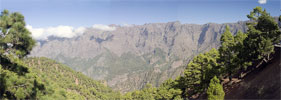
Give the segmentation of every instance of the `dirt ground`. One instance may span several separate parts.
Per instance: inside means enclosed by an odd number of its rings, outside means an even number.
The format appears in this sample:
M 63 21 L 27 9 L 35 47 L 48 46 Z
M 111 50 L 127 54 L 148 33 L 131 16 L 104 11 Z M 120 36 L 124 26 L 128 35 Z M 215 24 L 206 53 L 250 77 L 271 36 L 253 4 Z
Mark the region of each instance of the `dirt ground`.
M 276 99 L 280 100 L 280 75 L 281 62 L 280 57 L 280 50 L 281 48 L 276 48 L 274 56 L 274 59 L 272 60 L 268 63 L 261 66 L 257 69 L 251 72 L 245 76 L 242 80 L 234 79 L 234 83 L 228 84 L 229 83 L 224 84 L 225 98 L 226 99 Z

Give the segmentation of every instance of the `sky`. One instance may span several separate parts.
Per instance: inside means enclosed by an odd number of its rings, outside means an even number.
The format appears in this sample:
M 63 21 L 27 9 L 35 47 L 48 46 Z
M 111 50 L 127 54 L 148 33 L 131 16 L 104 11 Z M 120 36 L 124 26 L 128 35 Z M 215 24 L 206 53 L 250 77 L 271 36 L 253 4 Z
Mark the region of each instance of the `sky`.
M 273 16 L 280 16 L 280 0 L 0 0 L 0 10 L 7 9 L 12 12 L 19 12 L 23 14 L 29 29 L 34 29 L 40 33 L 37 29 L 41 29 L 41 34 L 47 33 L 47 31 L 52 32 L 57 30 L 55 29 L 63 29 L 70 30 L 67 34 L 73 34 L 68 36 L 69 38 L 79 33 L 70 33 L 76 31 L 82 33 L 85 27 L 94 27 L 107 30 L 114 30 L 114 28 L 107 26 L 111 24 L 123 25 L 124 26 L 133 24 L 140 25 L 147 23 L 162 23 L 174 21 L 179 21 L 182 23 L 203 24 L 211 22 L 214 23 L 227 23 L 247 20 L 246 16 L 251 10 L 257 6 L 260 6 L 264 8 Z

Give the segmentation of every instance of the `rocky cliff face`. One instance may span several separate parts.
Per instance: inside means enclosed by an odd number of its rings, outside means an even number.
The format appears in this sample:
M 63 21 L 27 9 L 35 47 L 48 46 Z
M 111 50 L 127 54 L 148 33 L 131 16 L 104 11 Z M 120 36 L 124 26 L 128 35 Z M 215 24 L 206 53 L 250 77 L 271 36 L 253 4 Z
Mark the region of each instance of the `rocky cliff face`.
M 219 46 L 219 40 L 221 35 L 224 31 L 226 25 L 230 26 L 232 32 L 235 33 L 239 30 L 246 31 L 246 26 L 244 22 L 220 24 L 210 23 L 202 25 L 190 24 L 182 24 L 179 22 L 171 22 L 167 23 L 154 23 L 141 25 L 123 26 L 113 26 L 117 29 L 113 31 L 104 31 L 88 28 L 83 35 L 72 38 L 62 38 L 50 37 L 48 41 L 39 41 L 41 45 L 36 46 L 33 50 L 30 56 L 48 57 L 49 58 L 54 59 L 69 66 L 77 71 L 79 71 L 97 80 L 105 80 L 108 85 L 113 88 L 124 92 L 142 88 L 145 84 L 150 83 L 156 86 L 168 78 L 174 78 L 180 75 L 188 62 L 193 56 L 197 54 Z

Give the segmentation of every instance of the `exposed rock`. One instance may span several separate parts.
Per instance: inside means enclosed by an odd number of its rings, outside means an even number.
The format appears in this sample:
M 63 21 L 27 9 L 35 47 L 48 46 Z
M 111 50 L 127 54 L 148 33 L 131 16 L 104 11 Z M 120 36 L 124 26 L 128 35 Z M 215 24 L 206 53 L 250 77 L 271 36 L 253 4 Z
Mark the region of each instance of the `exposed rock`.
M 31 53 L 31 56 L 42 56 L 54 59 L 69 66 L 74 69 L 83 73 L 95 79 L 102 80 L 106 80 L 109 86 L 124 92 L 142 88 L 147 82 L 157 86 L 168 78 L 174 78 L 180 75 L 188 62 L 195 55 L 201 52 L 207 51 L 211 49 L 219 46 L 219 39 L 224 30 L 226 25 L 230 26 L 232 32 L 235 33 L 239 30 L 246 31 L 245 22 L 221 24 L 210 23 L 202 25 L 190 24 L 182 24 L 179 22 L 170 22 L 168 23 L 154 23 L 142 25 L 134 25 L 129 27 L 123 26 L 116 26 L 116 30 L 112 31 L 104 31 L 88 28 L 84 34 L 80 36 L 68 39 L 60 39 L 52 38 L 51 40 L 42 42 L 40 46 L 35 47 Z

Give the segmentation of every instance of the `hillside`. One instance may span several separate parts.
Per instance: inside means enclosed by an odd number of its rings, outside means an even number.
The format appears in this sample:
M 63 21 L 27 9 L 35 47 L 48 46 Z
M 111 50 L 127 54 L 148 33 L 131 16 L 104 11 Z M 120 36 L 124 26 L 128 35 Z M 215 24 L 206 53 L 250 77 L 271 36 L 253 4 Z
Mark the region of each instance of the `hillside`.
M 226 93 L 225 99 L 280 99 L 280 73 L 281 63 L 280 56 L 281 48 L 279 47 L 275 47 L 275 54 L 273 55 L 274 59 L 267 64 L 260 65 L 258 69 L 256 69 L 247 75 L 239 82 L 231 86 L 231 90 L 230 88 L 228 92 L 227 90 Z
M 245 22 L 229 23 L 222 24 L 210 23 L 202 25 L 192 24 L 182 24 L 179 22 L 171 22 L 167 23 L 153 23 L 141 25 L 124 26 L 110 25 L 117 28 L 113 31 L 104 31 L 91 28 L 87 28 L 85 33 L 80 36 L 72 38 L 62 38 L 50 37 L 49 40 L 40 41 L 40 45 L 36 46 L 32 51 L 30 56 L 37 57 L 47 57 L 69 66 L 73 69 L 82 73 L 96 80 L 105 80 L 109 86 L 117 90 L 124 92 L 140 89 L 148 83 L 158 86 L 164 81 L 170 78 L 174 78 L 180 75 L 183 71 L 187 64 L 193 57 L 199 53 L 208 51 L 212 48 L 217 48 L 219 45 L 219 39 L 227 24 L 231 27 L 231 32 L 235 34 L 239 30 L 245 31 L 246 27 Z
M 113 98 L 117 98 L 121 95 L 117 92 L 111 91 L 113 90 L 108 87 L 104 86 L 104 85 L 97 81 L 95 81 L 79 72 L 77 72 L 68 67 L 53 60 L 46 58 L 43 57 L 39 58 L 28 58 L 23 61 L 28 65 L 28 66 L 31 71 L 32 72 L 36 74 L 36 76 L 40 78 L 42 82 L 44 82 L 47 86 L 48 91 L 52 93 L 53 94 L 53 98 L 58 99 L 80 99 L 78 100 L 87 99 L 99 99 L 103 100 L 108 99 L 112 100 Z

